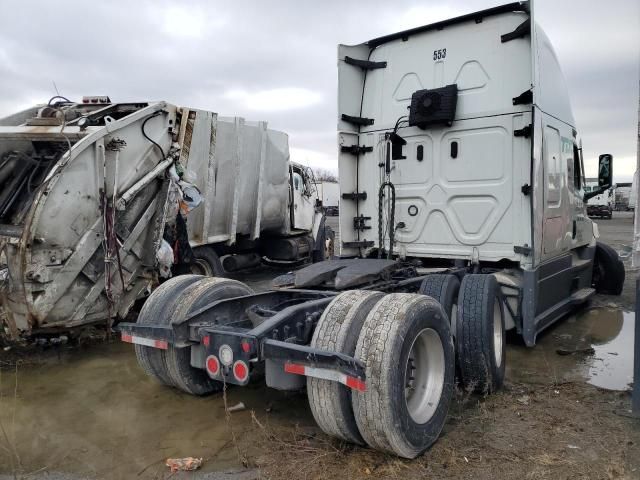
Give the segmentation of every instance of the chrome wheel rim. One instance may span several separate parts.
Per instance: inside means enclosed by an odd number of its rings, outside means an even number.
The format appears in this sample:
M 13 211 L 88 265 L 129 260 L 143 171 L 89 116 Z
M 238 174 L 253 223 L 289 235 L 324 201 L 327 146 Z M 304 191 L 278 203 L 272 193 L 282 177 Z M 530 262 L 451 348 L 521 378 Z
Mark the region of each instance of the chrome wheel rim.
M 500 307 L 500 301 L 497 297 L 494 299 L 493 320 L 493 331 L 494 353 L 496 366 L 500 367 L 502 363 L 502 357 L 504 336 L 504 332 L 502 326 L 502 311 Z
M 413 421 L 419 424 L 423 424 L 429 421 L 437 409 L 444 386 L 445 372 L 445 359 L 443 343 L 435 329 L 428 328 L 423 330 L 414 338 L 405 367 L 405 400 L 408 411 Z

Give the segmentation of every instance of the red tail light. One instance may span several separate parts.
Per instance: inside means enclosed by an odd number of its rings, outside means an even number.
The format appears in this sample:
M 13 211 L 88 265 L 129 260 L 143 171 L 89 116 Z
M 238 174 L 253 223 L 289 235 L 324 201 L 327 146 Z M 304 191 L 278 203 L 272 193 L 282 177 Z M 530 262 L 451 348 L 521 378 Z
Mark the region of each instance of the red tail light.
M 248 367 L 246 363 L 240 360 L 239 360 L 234 363 L 233 369 L 233 373 L 236 380 L 240 382 L 244 382 L 248 377 L 249 371 Z
M 212 376 L 217 376 L 219 373 L 220 369 L 220 365 L 219 361 L 217 357 L 213 355 L 211 355 L 207 357 L 206 362 L 206 369 L 208 373 Z

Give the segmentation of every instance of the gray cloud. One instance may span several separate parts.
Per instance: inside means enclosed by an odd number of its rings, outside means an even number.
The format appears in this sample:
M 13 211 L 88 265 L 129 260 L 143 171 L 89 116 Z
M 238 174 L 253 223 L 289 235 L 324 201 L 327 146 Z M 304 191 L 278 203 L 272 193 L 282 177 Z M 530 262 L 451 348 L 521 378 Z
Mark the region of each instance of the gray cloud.
M 38 1 L 29 2 L 8 0 L 1 5 L 0 32 L 0 117 L 53 96 L 53 80 L 64 95 L 74 98 L 87 94 L 107 94 L 117 101 L 159 99 L 253 119 L 269 120 L 270 126 L 289 132 L 293 154 L 300 160 L 329 167 L 336 167 L 336 44 L 354 44 L 385 34 L 495 5 L 497 1 L 463 0 L 442 3 L 406 0 L 354 2 L 332 0 L 320 2 L 268 1 L 255 2 L 157 1 L 132 1 L 88 2 L 80 0 Z M 594 168 L 598 152 L 611 151 L 622 163 L 617 164 L 617 173 L 625 179 L 633 172 L 636 146 L 640 8 L 635 0 L 583 1 L 537 0 L 536 16 L 553 42 L 567 78 L 576 119 L 582 135 L 588 168 Z

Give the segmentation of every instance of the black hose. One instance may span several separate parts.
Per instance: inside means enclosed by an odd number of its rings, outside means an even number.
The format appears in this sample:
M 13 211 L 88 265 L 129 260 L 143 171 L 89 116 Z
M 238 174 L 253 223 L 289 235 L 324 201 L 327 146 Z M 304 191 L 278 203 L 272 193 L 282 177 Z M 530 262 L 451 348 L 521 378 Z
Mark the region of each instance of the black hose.
M 158 148 L 161 154 L 161 159 L 165 159 L 165 157 L 166 157 L 162 148 L 157 142 L 152 139 L 146 134 L 145 127 L 146 123 L 151 119 L 161 114 L 161 112 L 156 112 L 156 113 L 146 118 L 142 124 L 141 128 L 143 136 L 150 142 Z
M 73 103 L 72 101 L 67 98 L 62 96 L 56 95 L 49 100 L 47 105 L 50 106 L 51 106 L 53 100 L 58 99 L 60 99 L 65 101 L 68 103 Z
M 39 171 L 40 165 L 36 165 L 32 170 L 31 174 L 29 176 L 28 181 L 26 186 L 27 188 L 27 193 L 29 194 L 33 193 L 33 188 L 32 186 L 33 180 L 37 172 Z

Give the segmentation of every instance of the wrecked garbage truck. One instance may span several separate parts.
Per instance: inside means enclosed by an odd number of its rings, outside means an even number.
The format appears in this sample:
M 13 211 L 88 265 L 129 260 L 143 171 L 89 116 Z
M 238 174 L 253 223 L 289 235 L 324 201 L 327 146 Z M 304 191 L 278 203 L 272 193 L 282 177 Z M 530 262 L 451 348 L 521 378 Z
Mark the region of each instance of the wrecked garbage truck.
M 149 293 L 161 276 L 190 271 L 210 275 L 224 275 L 224 264 L 231 270 L 254 264 L 257 258 L 285 264 L 321 259 L 326 254 L 324 217 L 314 209 L 310 178 L 305 168 L 289 162 L 288 135 L 267 128 L 267 123 L 219 116 L 213 112 L 177 107 L 166 102 L 114 103 L 107 97 L 88 97 L 78 103 L 55 97 L 49 103 L 0 119 L 0 263 L 5 263 L 1 293 L 4 328 L 13 338 L 32 332 L 65 329 L 115 317 L 124 318 L 134 302 Z
M 267 386 L 285 391 L 306 388 L 311 411 L 320 428 L 330 436 L 408 458 L 419 456 L 438 438 L 446 419 L 456 380 L 464 390 L 488 393 L 501 387 L 505 373 L 505 330 L 513 330 L 531 347 L 543 330 L 598 292 L 620 294 L 625 271 L 615 251 L 598 241 L 597 225 L 586 216 L 583 166 L 580 141 L 559 63 L 549 40 L 534 20 L 530 2 L 516 2 L 338 49 L 338 113 L 341 258 L 315 263 L 276 280 L 273 291 L 256 293 L 239 281 L 186 275 L 168 281 L 150 296 L 137 324 L 120 323 L 122 340 L 134 343 L 140 367 L 161 383 L 199 396 L 221 391 L 225 385 L 246 385 L 263 370 Z M 612 155 L 600 156 L 599 191 L 612 185 Z

